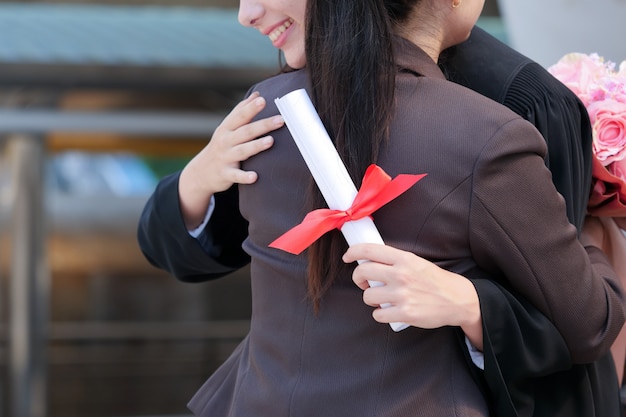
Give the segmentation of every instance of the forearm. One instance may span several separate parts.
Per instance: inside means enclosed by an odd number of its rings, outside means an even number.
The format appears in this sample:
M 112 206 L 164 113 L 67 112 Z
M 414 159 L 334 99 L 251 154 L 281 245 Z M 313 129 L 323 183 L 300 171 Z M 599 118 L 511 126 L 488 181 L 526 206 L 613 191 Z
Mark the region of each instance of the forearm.
M 169 272 L 182 281 L 203 281 L 219 277 L 243 266 L 250 260 L 241 247 L 241 243 L 245 237 L 247 224 L 238 214 L 236 187 L 220 195 L 220 201 L 205 231 L 196 239 L 190 235 L 181 215 L 178 198 L 178 173 L 162 179 L 143 209 L 138 226 L 137 236 L 139 245 L 144 255 L 152 264 Z

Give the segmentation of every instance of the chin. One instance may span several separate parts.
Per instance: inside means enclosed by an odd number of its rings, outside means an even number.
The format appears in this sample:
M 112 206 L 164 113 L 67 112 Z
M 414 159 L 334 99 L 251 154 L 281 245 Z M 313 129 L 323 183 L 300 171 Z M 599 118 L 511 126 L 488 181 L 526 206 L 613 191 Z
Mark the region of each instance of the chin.
M 295 46 L 293 45 L 282 50 L 284 59 L 286 63 L 290 68 L 295 69 L 300 69 L 306 67 L 306 57 L 305 53 L 304 44 Z
M 469 30 L 462 32 L 458 33 L 458 37 L 456 35 L 449 46 L 449 47 L 457 45 L 462 43 L 469 39 L 469 38 L 471 34 L 471 27 Z
M 301 69 L 305 67 L 306 62 L 304 58 L 300 59 L 290 59 L 289 57 L 285 56 L 285 60 L 288 66 L 293 69 Z

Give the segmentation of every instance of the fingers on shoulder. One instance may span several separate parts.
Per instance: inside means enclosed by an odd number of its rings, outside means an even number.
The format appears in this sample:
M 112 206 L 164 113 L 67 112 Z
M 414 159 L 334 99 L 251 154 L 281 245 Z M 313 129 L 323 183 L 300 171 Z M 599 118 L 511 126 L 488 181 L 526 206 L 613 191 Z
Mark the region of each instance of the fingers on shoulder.
M 260 96 L 258 92 L 254 92 L 248 97 L 237 104 L 225 118 L 221 124 L 230 130 L 235 130 L 238 128 L 251 122 L 254 117 L 266 106 L 266 100 Z

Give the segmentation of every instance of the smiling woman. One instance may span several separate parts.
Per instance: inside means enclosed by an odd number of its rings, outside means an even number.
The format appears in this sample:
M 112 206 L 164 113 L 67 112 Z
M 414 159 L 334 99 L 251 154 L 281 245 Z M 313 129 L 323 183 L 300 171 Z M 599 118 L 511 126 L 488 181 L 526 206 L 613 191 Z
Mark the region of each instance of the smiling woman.
M 482 417 L 515 415 L 505 388 L 493 394 L 484 383 L 480 370 L 522 377 L 523 384 L 530 383 L 529 373 L 546 374 L 578 362 L 592 361 L 607 352 L 625 320 L 621 289 L 600 250 L 581 245 L 544 163 L 546 142 L 531 125 L 498 103 L 446 80 L 437 63 L 441 50 L 466 41 L 480 14 L 483 0 L 241 0 L 239 23 L 256 29 L 282 51 L 291 70 L 254 85 L 247 96 L 224 119 L 207 145 L 179 172 L 162 179 L 144 209 L 138 229 L 139 244 L 148 260 L 186 282 L 212 280 L 251 263 L 252 301 L 251 329 L 247 337 L 190 400 L 189 407 L 198 416 L 354 415 L 409 416 L 419 410 L 423 415 Z M 272 242 L 324 203 L 274 101 L 298 89 L 306 89 L 353 182 L 359 187 L 367 167 L 374 163 L 390 175 L 428 173 L 427 177 L 372 215 L 385 244 L 347 245 L 337 229 L 325 234 L 302 254 L 294 255 L 269 246 Z M 502 362 L 491 352 L 498 341 L 509 341 L 533 354 L 538 339 L 542 357 L 551 348 L 540 369 Z M 406 323 L 409 327 L 396 333 L 387 323 Z M 485 333 L 484 322 L 498 323 Z
M 275 47 L 281 50 L 288 65 L 296 69 L 301 68 L 305 65 L 304 56 L 304 31 L 305 1 L 287 1 L 281 0 L 266 2 L 261 2 L 253 0 L 240 0 L 238 19 L 241 25 L 255 28 L 262 34 L 269 37 Z

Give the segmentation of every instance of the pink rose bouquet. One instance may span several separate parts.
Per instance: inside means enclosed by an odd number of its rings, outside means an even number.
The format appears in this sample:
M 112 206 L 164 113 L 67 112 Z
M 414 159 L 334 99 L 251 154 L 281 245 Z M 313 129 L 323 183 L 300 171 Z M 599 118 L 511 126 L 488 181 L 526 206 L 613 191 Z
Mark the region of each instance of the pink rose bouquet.
M 563 57 L 554 65 L 548 68 L 549 72 L 562 82 L 578 96 L 587 109 L 593 130 L 593 145 L 592 188 L 588 209 L 590 215 L 614 218 L 623 229 L 626 224 L 626 60 L 619 67 L 596 54 L 571 53 Z
M 587 209 L 588 214 L 596 218 L 602 225 L 603 233 L 602 248 L 620 278 L 622 284 L 626 289 L 626 60 L 617 69 L 615 64 L 604 60 L 596 54 L 587 55 L 578 53 L 573 53 L 565 56 L 547 70 L 573 91 L 585 105 L 591 122 L 593 135 L 592 154 L 592 187 Z M 610 349 L 618 372 L 618 382 L 622 385 L 626 361 L 626 325 Z

